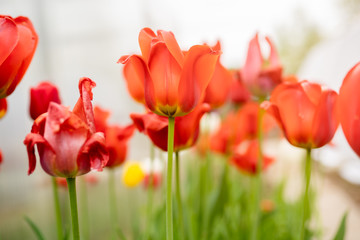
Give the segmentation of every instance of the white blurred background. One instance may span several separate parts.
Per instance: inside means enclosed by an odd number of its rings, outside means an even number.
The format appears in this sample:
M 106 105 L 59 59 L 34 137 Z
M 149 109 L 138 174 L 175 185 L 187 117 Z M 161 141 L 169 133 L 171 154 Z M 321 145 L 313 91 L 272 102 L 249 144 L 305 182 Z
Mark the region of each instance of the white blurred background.
M 40 185 L 44 175 L 39 163 L 33 175 L 27 176 L 28 163 L 25 146 L 21 143 L 33 124 L 28 114 L 29 100 L 29 88 L 44 80 L 50 80 L 59 86 L 61 97 L 64 105 L 73 107 L 78 97 L 78 79 L 86 75 L 98 84 L 94 91 L 94 103 L 112 110 L 111 122 L 125 124 L 130 122 L 128 115 L 132 112 L 141 112 L 142 108 L 129 97 L 121 72 L 122 66 L 115 62 L 123 55 L 140 52 L 137 40 L 140 29 L 144 27 L 150 27 L 154 30 L 161 29 L 173 31 L 181 47 L 185 49 L 192 45 L 205 43 L 214 44 L 217 39 L 221 41 L 223 49 L 222 62 L 228 67 L 239 68 L 245 60 L 248 42 L 258 31 L 262 36 L 269 35 L 277 45 L 287 73 L 297 73 L 301 78 L 323 83 L 337 91 L 347 71 L 360 60 L 360 5 L 358 0 L 305 0 L 301 1 L 261 0 L 250 1 L 238 0 L 191 0 L 174 1 L 156 0 L 130 0 L 126 1 L 106 0 L 0 0 L 0 14 L 16 17 L 22 15 L 31 19 L 39 36 L 39 45 L 28 71 L 16 90 L 8 99 L 9 108 L 6 116 L 0 120 L 0 147 L 3 152 L 4 161 L 0 168 L 0 216 L 9 216 L 15 211 L 21 213 L 22 209 L 28 209 L 30 204 L 40 204 L 42 196 L 34 195 L 34 186 Z M 343 179 L 354 184 L 360 184 L 360 161 L 349 149 L 343 137 L 339 134 L 335 141 L 342 149 L 333 153 L 318 153 L 319 158 L 339 173 L 344 175 Z M 148 141 L 142 136 L 137 134 L 130 144 L 129 159 L 141 159 L 148 155 Z M 359 204 L 360 196 L 347 195 L 346 191 L 337 191 L 334 184 L 334 197 L 341 195 L 340 205 Z M 358 239 L 360 232 L 355 226 L 360 224 L 360 208 L 354 208 L 354 212 L 349 225 L 354 233 L 347 239 Z M 0 218 L 0 230 L 6 228 L 9 219 Z M 337 225 L 343 212 L 339 212 L 330 224 Z

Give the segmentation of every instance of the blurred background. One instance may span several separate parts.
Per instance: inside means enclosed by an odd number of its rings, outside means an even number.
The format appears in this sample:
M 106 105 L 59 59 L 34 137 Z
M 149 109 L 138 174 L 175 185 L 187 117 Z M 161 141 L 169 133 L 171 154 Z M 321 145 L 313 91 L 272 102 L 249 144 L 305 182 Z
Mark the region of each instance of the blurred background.
M 246 1 L 226 0 L 222 1 L 208 0 L 185 0 L 181 1 L 149 0 L 118 1 L 114 0 L 65 0 L 61 1 L 49 0 L 0 0 L 1 14 L 14 17 L 22 15 L 30 18 L 39 36 L 39 45 L 28 70 L 15 92 L 8 99 L 8 111 L 5 117 L 0 120 L 0 147 L 3 152 L 4 161 L 0 168 L 0 234 L 6 238 L 10 232 L 16 231 L 23 232 L 27 240 L 34 236 L 22 218 L 26 214 L 42 224 L 52 215 L 52 205 L 45 202 L 50 199 L 51 191 L 46 175 L 39 166 L 31 176 L 27 176 L 28 161 L 25 147 L 22 142 L 33 125 L 28 112 L 29 104 L 29 88 L 45 80 L 53 81 L 59 88 L 63 104 L 73 107 L 78 97 L 78 80 L 85 75 L 97 83 L 94 93 L 94 104 L 112 110 L 110 122 L 122 124 L 130 123 L 129 112 L 143 112 L 142 107 L 134 102 L 129 96 L 122 75 L 122 66 L 116 62 L 121 56 L 140 52 L 137 39 L 140 29 L 147 27 L 172 31 L 184 50 L 195 44 L 222 42 L 222 61 L 225 66 L 232 68 L 240 68 L 245 60 L 249 40 L 258 32 L 263 36 L 269 35 L 276 45 L 287 74 L 297 74 L 299 78 L 322 83 L 338 91 L 345 75 L 360 59 L 360 0 L 310 0 L 296 1 L 264 0 Z M 321 177 L 319 181 L 318 204 L 319 215 L 324 228 L 324 239 L 329 239 L 333 234 L 344 211 L 349 210 L 347 239 L 360 239 L 360 160 L 350 149 L 340 130 L 334 140 L 335 148 L 321 150 L 316 153 Z M 149 151 L 149 143 L 144 136 L 137 133 L 130 143 L 129 159 L 141 160 L 147 156 Z M 283 153 L 290 155 L 289 151 L 282 149 Z M 291 160 L 290 156 L 283 159 Z

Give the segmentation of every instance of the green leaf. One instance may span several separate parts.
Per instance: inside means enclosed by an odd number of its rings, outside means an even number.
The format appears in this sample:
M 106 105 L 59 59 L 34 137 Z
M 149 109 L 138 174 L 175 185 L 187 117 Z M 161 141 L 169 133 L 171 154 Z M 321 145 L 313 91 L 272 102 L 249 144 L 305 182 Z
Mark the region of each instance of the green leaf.
M 29 225 L 37 237 L 38 240 L 44 240 L 45 238 L 44 239 L 43 235 L 37 226 L 29 217 L 25 216 L 24 215 L 24 219 Z
M 121 229 L 119 228 L 117 228 L 117 233 L 120 239 L 122 240 L 126 240 L 126 238 Z
M 345 236 L 346 228 L 346 221 L 348 213 L 346 212 L 343 216 L 339 227 L 335 236 L 333 239 L 334 240 L 343 240 Z

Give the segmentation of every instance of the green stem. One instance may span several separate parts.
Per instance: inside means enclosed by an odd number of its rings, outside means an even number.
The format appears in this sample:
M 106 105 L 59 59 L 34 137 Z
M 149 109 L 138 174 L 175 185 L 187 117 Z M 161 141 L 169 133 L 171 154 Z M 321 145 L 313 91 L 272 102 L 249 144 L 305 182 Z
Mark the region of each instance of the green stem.
M 311 148 L 307 148 L 306 150 L 306 154 L 305 173 L 305 190 L 303 198 L 303 213 L 302 220 L 301 235 L 301 239 L 305 239 L 305 233 L 307 221 L 310 219 L 310 213 L 309 208 L 310 204 L 309 199 L 309 190 L 311 174 Z
M 88 239 L 90 238 L 89 227 L 89 213 L 88 209 L 89 209 L 88 205 L 87 187 L 87 183 L 85 177 L 86 176 L 81 176 L 79 180 L 80 180 L 80 200 L 79 198 L 80 204 L 80 210 L 82 225 L 82 233 L 83 239 Z
M 67 178 L 67 182 L 68 186 L 70 203 L 71 213 L 72 220 L 73 240 L 79 240 L 80 238 L 79 228 L 78 215 L 77 205 L 76 186 L 76 178 Z
M 180 182 L 180 175 L 179 156 L 179 152 L 176 152 L 175 155 L 175 161 L 176 167 L 175 165 L 176 171 L 176 194 L 178 210 L 179 224 L 179 230 L 178 228 L 179 235 L 179 239 L 184 239 L 184 237 L 183 237 L 185 232 L 183 219 L 183 210 L 181 193 Z
M 175 118 L 173 117 L 169 117 L 168 132 L 168 153 L 167 172 L 166 193 L 166 239 L 169 240 L 173 240 L 173 227 L 172 208 L 172 172 L 173 158 L 174 136 L 174 132 Z
M 117 203 L 116 197 L 115 178 L 115 170 L 111 169 L 108 171 L 109 173 L 108 185 L 109 189 L 109 203 L 110 217 L 112 229 L 112 233 L 113 239 L 116 239 L 117 234 L 118 218 L 117 212 L 118 214 L 117 206 L 116 201 Z
M 257 173 L 253 180 L 254 184 L 255 185 L 253 189 L 254 199 L 254 207 L 252 223 L 251 239 L 254 240 L 258 239 L 258 232 L 260 216 L 260 203 L 262 188 L 262 179 L 263 157 L 263 150 L 262 152 L 263 144 L 263 117 L 265 113 L 265 109 L 259 108 L 258 116 L 257 129 L 258 153 L 258 159 L 256 169 L 256 173 Z M 260 103 L 263 102 L 261 98 Z
M 58 240 L 63 240 L 63 232 L 62 221 L 60 205 L 58 191 L 58 186 L 56 182 L 56 178 L 54 177 L 52 177 L 52 182 L 53 194 L 54 202 L 55 214 L 56 218 L 57 232 Z
M 147 219 L 145 240 L 149 239 L 150 237 L 150 232 L 152 220 L 152 216 L 153 196 L 154 194 L 153 183 L 154 180 L 153 171 L 155 155 L 155 147 L 152 143 L 150 146 L 150 171 L 148 188 L 147 205 Z

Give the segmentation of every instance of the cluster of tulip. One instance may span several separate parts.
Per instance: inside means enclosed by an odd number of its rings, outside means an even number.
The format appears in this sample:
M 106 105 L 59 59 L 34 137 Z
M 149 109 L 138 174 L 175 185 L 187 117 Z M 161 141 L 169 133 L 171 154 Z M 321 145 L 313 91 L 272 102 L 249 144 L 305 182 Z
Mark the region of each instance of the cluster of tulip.
M 309 239 L 312 233 L 310 227 L 311 212 L 310 189 L 311 163 L 311 150 L 325 145 L 331 141 L 340 123 L 350 145 L 360 157 L 360 145 L 356 138 L 360 127 L 356 125 L 360 112 L 357 106 L 360 100 L 355 92 L 360 84 L 360 63 L 351 69 L 345 78 L 339 94 L 318 84 L 299 80 L 294 76 L 283 76 L 283 69 L 271 39 L 265 38 L 270 47 L 270 54 L 266 59 L 261 52 L 258 34 L 250 41 L 246 61 L 241 69 L 229 70 L 220 62 L 221 47 L 219 43 L 212 47 L 206 44 L 193 46 L 188 50 L 181 50 L 172 32 L 162 31 L 155 33 L 149 27 L 140 30 L 139 41 L 141 55 L 127 55 L 120 58 L 129 93 L 138 102 L 144 105 L 146 113 L 131 113 L 132 124 L 123 127 L 106 123 L 110 113 L 92 104 L 94 82 L 87 77 L 79 80 L 80 97 L 72 111 L 62 105 L 57 88 L 47 81 L 31 90 L 30 114 L 35 123 L 24 141 L 29 157 L 29 175 L 34 171 L 36 163 L 35 149 L 37 149 L 41 165 L 45 172 L 56 178 L 66 178 L 70 197 L 73 239 L 80 239 L 75 178 L 94 170 L 110 169 L 109 176 L 113 232 L 118 232 L 120 237 L 125 238 L 118 226 L 113 168 L 123 164 L 126 158 L 127 143 L 136 129 L 148 136 L 155 147 L 168 152 L 165 187 L 165 203 L 160 206 L 161 220 L 154 234 L 154 214 L 150 209 L 143 239 L 266 239 L 260 230 L 264 220 L 259 208 L 271 209 L 273 202 L 262 201 L 262 172 L 274 162 L 274 158 L 264 155 L 263 142 L 268 134 L 278 127 L 291 145 L 306 149 L 305 186 L 297 218 L 301 219 L 294 228 L 299 239 Z M 0 116 L 6 113 L 6 96 L 12 93 L 24 74 L 33 56 L 38 38 L 29 20 L 24 17 L 13 18 L 0 15 Z M 196 145 L 199 158 L 207 159 L 200 165 L 200 170 L 189 169 L 189 180 L 199 175 L 198 184 L 188 191 L 197 196 L 182 196 L 180 175 L 179 152 Z M 229 195 L 228 191 L 241 192 L 241 186 L 234 190 L 228 178 L 229 166 L 233 166 L 250 176 L 252 186 L 244 200 L 246 207 L 239 210 L 241 201 L 224 201 L 224 196 Z M 200 119 L 209 112 L 220 114 L 223 119 L 217 131 L 200 131 Z M 226 218 L 226 206 L 235 206 L 230 210 L 239 222 L 234 231 L 220 230 L 215 227 L 216 222 Z M 213 169 L 214 153 L 218 153 L 225 159 L 222 164 L 224 170 L 218 185 Z M 151 171 L 146 181 L 151 194 L 157 178 Z M 173 199 L 173 157 L 175 151 L 175 199 Z M 61 218 L 58 222 L 58 239 L 64 239 Z M 215 184 L 218 188 L 214 195 L 205 185 Z M 196 205 L 183 209 L 185 201 Z M 246 221 L 246 231 L 240 227 L 240 221 Z M 138 176 L 142 179 L 143 175 L 132 172 L 129 178 Z M 151 210 L 153 202 L 149 193 L 148 204 Z M 210 192 L 211 200 L 205 201 L 206 192 Z M 188 224 L 198 220 L 196 229 Z M 227 235 L 235 231 L 237 236 Z

